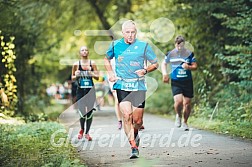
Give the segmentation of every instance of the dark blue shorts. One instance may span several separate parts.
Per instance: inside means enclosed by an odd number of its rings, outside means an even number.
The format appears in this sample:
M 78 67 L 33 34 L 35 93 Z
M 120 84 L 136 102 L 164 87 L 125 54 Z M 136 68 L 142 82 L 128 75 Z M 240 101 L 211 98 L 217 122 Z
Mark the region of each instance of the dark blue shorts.
M 194 94 L 193 89 L 193 83 L 192 79 L 188 79 L 190 80 L 184 80 L 180 81 L 176 80 L 171 80 L 171 85 L 173 96 L 177 95 L 178 94 L 184 94 L 182 95 L 189 98 L 193 98 Z

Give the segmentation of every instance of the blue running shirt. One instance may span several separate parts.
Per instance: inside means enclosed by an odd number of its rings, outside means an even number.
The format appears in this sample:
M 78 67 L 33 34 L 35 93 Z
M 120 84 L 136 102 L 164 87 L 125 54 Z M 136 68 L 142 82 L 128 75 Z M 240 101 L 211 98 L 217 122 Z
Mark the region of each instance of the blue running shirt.
M 189 63 L 189 66 L 192 62 L 196 62 L 196 60 L 194 56 L 194 53 L 189 50 L 185 49 L 184 49 L 180 51 L 179 52 L 176 48 L 171 51 L 165 56 L 165 61 L 168 65 L 169 62 L 171 66 L 171 79 L 174 80 L 185 80 L 192 79 L 192 77 L 191 70 L 187 70 L 183 68 L 182 69 L 182 64 L 185 63 Z
M 107 59 L 112 60 L 115 56 L 115 68 L 116 76 L 119 78 L 113 86 L 113 89 L 118 89 L 122 90 L 131 91 L 146 90 L 145 81 L 144 82 L 144 77 L 140 78 L 139 77 L 135 72 L 135 71 L 140 69 L 144 69 L 144 60 L 148 60 L 151 64 L 153 64 L 157 62 L 157 58 L 154 52 L 150 46 L 145 42 L 136 39 L 134 43 L 130 44 L 128 44 L 124 42 L 124 38 L 122 38 L 111 43 L 106 55 Z M 125 87 L 126 84 L 127 90 Z M 145 50 L 146 47 L 146 52 Z

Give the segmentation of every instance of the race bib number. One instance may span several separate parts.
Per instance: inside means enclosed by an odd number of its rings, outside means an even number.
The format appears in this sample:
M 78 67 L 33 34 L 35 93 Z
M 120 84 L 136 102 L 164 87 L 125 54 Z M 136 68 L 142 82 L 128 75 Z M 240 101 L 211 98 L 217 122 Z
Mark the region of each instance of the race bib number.
M 178 78 L 187 77 L 187 75 L 186 70 L 183 69 L 179 69 L 178 72 L 177 76 Z
M 131 82 L 122 81 L 122 88 L 121 89 L 125 91 L 138 91 L 138 81 L 129 81 Z
M 93 87 L 92 80 L 90 79 L 81 78 L 79 84 L 80 82 L 79 87 L 82 88 L 92 88 Z

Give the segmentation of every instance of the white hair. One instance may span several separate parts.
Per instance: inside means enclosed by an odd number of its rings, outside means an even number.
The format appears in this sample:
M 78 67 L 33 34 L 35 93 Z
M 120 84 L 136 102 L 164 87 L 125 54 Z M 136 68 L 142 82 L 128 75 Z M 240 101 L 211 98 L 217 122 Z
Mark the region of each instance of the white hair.
M 131 27 L 135 27 L 136 30 L 136 23 L 132 20 L 128 20 L 126 21 L 122 24 L 122 31 L 126 28 Z

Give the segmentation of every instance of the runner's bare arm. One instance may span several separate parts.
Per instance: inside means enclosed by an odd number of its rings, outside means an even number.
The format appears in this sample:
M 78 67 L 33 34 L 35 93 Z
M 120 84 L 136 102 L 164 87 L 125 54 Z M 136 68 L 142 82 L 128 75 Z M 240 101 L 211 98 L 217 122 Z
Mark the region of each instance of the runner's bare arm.
M 105 56 L 104 61 L 106 71 L 107 70 L 109 77 L 109 81 L 111 82 L 115 82 L 116 80 L 116 78 L 113 70 L 111 65 L 110 60 L 108 60 Z
M 99 72 L 95 63 L 95 61 L 92 61 L 91 65 L 92 64 L 93 71 L 90 71 L 89 73 L 94 79 L 98 80 L 99 78 Z
M 72 73 L 71 77 L 74 82 L 76 80 L 78 75 L 79 75 L 78 65 L 76 62 L 72 67 Z
M 146 68 L 146 73 L 147 73 L 151 72 L 155 70 L 159 67 L 159 64 L 158 63 L 154 63 L 150 65 Z
M 163 82 L 165 83 L 169 83 L 169 75 L 167 73 L 167 64 L 164 60 L 161 65 L 161 67 L 163 78 Z
M 155 63 L 150 65 L 146 68 L 135 71 L 136 74 L 140 77 L 144 76 L 144 75 L 157 69 L 159 65 L 157 64 L 159 63 Z

